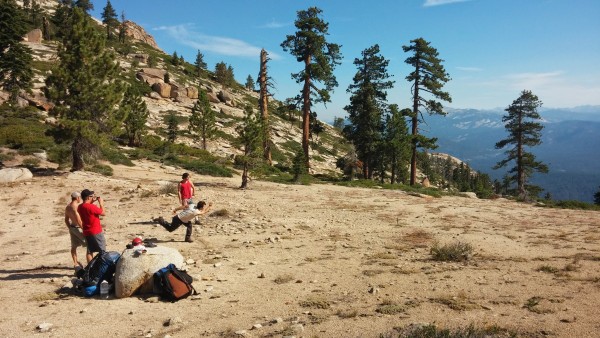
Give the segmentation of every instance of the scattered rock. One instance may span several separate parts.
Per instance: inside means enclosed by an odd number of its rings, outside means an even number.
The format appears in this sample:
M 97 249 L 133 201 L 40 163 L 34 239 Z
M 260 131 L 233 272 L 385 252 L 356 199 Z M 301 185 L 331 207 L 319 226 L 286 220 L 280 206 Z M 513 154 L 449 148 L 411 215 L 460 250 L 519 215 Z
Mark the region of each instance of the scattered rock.
M 45 322 L 43 322 L 37 326 L 37 330 L 40 332 L 46 332 L 50 331 L 53 325 L 53 324 Z
M 0 170 L 0 183 L 6 183 L 22 181 L 28 180 L 33 178 L 33 175 L 29 169 L 25 168 L 6 168 Z

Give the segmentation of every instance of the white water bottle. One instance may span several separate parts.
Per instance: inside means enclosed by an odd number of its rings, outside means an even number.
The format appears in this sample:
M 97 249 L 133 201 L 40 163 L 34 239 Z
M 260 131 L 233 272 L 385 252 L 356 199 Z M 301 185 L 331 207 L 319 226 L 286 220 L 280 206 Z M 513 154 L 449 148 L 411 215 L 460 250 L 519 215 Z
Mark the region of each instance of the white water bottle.
M 107 299 L 109 295 L 109 290 L 110 286 L 108 282 L 105 280 L 103 280 L 100 285 L 100 294 L 101 298 L 103 298 Z

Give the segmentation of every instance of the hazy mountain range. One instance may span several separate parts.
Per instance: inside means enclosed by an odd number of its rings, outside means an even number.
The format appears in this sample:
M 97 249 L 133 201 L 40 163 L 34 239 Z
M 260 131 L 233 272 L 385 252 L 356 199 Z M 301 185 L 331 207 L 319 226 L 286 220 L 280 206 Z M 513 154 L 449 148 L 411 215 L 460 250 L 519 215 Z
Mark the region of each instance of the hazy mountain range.
M 535 174 L 531 182 L 542 187 L 547 192 L 556 200 L 576 200 L 592 202 L 594 193 L 598 191 L 600 184 L 600 106 L 583 106 L 566 109 L 547 109 L 541 108 L 539 112 L 543 120 L 542 145 L 528 149 L 540 160 L 548 165 L 550 170 L 549 174 Z M 438 138 L 439 147 L 436 151 L 450 154 L 468 163 L 472 168 L 487 173 L 494 178 L 501 179 L 507 169 L 493 170 L 492 167 L 504 157 L 504 150 L 495 149 L 495 143 L 507 137 L 502 118 L 505 113 L 502 108 L 492 110 L 458 109 L 448 109 L 447 116 L 425 116 L 426 124 L 421 125 L 424 134 Z

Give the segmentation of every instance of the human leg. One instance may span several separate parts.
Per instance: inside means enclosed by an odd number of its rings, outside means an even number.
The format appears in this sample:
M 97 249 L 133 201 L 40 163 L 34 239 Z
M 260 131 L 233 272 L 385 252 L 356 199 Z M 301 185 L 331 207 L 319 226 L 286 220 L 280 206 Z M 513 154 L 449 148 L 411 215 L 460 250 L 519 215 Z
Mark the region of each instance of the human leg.
M 191 221 L 185 223 L 186 229 L 185 241 L 188 242 L 193 242 L 192 235 L 193 230 L 193 226 Z
M 69 226 L 69 231 L 71 247 L 71 251 L 70 251 L 73 262 L 73 267 L 83 266 L 78 260 L 76 251 L 79 246 L 85 247 L 86 243 L 85 239 L 80 229 L 80 228 L 73 226 Z

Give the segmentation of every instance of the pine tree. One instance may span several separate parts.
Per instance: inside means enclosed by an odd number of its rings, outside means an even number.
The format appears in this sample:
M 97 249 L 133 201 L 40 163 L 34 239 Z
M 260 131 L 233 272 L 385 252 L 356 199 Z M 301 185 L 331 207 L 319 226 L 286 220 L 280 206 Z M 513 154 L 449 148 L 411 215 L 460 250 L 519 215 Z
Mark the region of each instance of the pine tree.
M 390 182 L 395 183 L 405 182 L 408 177 L 408 173 L 407 166 L 410 160 L 410 139 L 406 122 L 406 116 L 410 115 L 410 109 L 404 109 L 400 111 L 396 104 L 389 105 L 389 112 L 386 117 L 384 133 L 385 154 L 388 156 L 389 165 L 391 173 Z
M 271 148 L 272 144 L 271 135 L 271 130 L 268 107 L 269 96 L 271 95 L 270 90 L 273 86 L 271 79 L 268 74 L 268 68 L 267 64 L 270 59 L 265 49 L 262 49 L 260 56 L 260 69 L 258 77 L 258 80 L 260 88 L 259 105 L 261 120 L 263 151 L 263 157 L 268 165 L 272 165 L 272 157 Z M 247 81 L 248 85 L 252 79 L 249 74 Z M 252 88 L 254 88 L 254 84 L 252 81 Z
M 406 78 L 412 85 L 412 99 L 413 103 L 411 120 L 412 148 L 411 166 L 410 177 L 410 185 L 414 185 L 416 180 L 417 156 L 417 148 L 434 149 L 437 139 L 433 138 L 427 138 L 419 134 L 418 124 L 422 121 L 422 108 L 429 114 L 445 115 L 442 104 L 434 99 L 452 102 L 450 95 L 442 90 L 443 85 L 450 80 L 449 76 L 446 72 L 442 64 L 443 60 L 438 57 L 438 51 L 422 38 L 411 40 L 411 46 L 403 46 L 404 52 L 409 52 L 413 54 L 404 61 L 415 69 Z M 434 98 L 428 100 L 424 97 L 423 92 L 430 94 Z
M 171 57 L 171 64 L 174 66 L 179 66 L 179 64 L 180 60 L 178 55 L 176 51 L 174 51 Z
M 247 90 L 252 91 L 254 90 L 255 82 L 251 75 L 248 75 L 246 79 L 245 86 Z
M 107 38 L 108 40 L 112 39 L 113 31 L 119 24 L 118 18 L 116 12 L 111 3 L 110 0 L 107 0 L 106 6 L 104 8 L 101 15 L 102 19 L 102 23 L 106 25 Z
M 216 79 L 217 82 L 225 86 L 227 85 L 228 81 L 228 71 L 226 63 L 225 63 L 221 61 L 215 65 L 215 71 L 214 71 Z
M 123 116 L 125 132 L 129 146 L 140 146 L 142 142 L 142 138 L 146 133 L 147 129 L 146 124 L 149 114 L 149 112 L 146 104 L 143 100 L 140 94 L 136 92 L 132 86 L 129 86 L 126 91 L 120 106 L 120 112 Z
M 74 6 L 83 10 L 86 14 L 90 11 L 94 9 L 94 7 L 93 3 L 89 0 L 75 0 L 74 2 Z
M 195 68 L 196 75 L 199 79 L 201 77 L 203 70 L 207 69 L 207 65 L 205 61 L 204 60 L 204 55 L 198 50 L 197 52 L 196 59 L 194 64 Z
M 542 119 L 536 109 L 543 104 L 531 91 L 523 90 L 520 95 L 509 107 L 505 109 L 507 113 L 502 120 L 505 124 L 505 128 L 509 134 L 508 138 L 502 140 L 496 143 L 495 147 L 500 150 L 508 145 L 514 146 L 505 151 L 507 158 L 497 163 L 494 169 L 499 169 L 514 161 L 515 166 L 509 170 L 509 175 L 510 182 L 517 182 L 517 193 L 520 198 L 527 198 L 529 194 L 527 190 L 533 188 L 538 191 L 538 187 L 527 185 L 527 180 L 534 172 L 547 173 L 548 169 L 547 165 L 537 161 L 532 153 L 526 151 L 525 147 L 532 147 L 541 144 L 541 131 L 544 125 L 534 121 Z
M 90 17 L 78 8 L 74 8 L 72 20 L 73 26 L 66 34 L 58 51 L 58 64 L 46 81 L 46 96 L 56 104 L 50 113 L 58 117 L 59 122 L 52 133 L 58 141 L 71 141 L 73 160 L 72 171 L 84 169 L 84 155 L 88 155 L 91 150 L 108 141 L 120 128 L 122 121 L 118 120 L 117 107 L 122 98 L 123 86 L 119 79 L 119 66 L 113 53 L 105 49 L 103 37 L 97 34 Z
M 306 161 L 306 167 L 310 168 L 309 154 L 310 114 L 314 96 L 314 103 L 321 102 L 325 103 L 330 102 L 330 93 L 338 84 L 333 73 L 335 66 L 339 64 L 342 58 L 339 45 L 327 42 L 325 38 L 328 34 L 328 24 L 320 18 L 322 10 L 316 7 L 311 7 L 306 10 L 298 11 L 295 26 L 297 30 L 294 35 L 288 35 L 281 45 L 284 51 L 289 51 L 298 61 L 303 63 L 303 69 L 297 73 L 293 73 L 292 77 L 298 83 L 303 83 L 301 94 L 297 99 L 302 101 L 302 112 L 303 116 L 302 127 L 303 132 L 302 139 L 302 147 Z M 319 89 L 316 83 L 322 83 L 325 88 Z
M 230 64 L 227 68 L 226 83 L 227 86 L 232 87 L 235 85 L 234 70 L 232 66 Z
M 600 205 L 600 187 L 599 185 L 599 189 L 594 195 L 594 204 L 599 205 Z
M 30 48 L 21 43 L 22 37 L 25 33 L 25 16 L 14 0 L 0 0 L 0 86 L 10 93 L 9 101 L 15 103 L 21 90 L 29 92 L 31 90 L 33 74 L 32 67 L 32 52 Z
M 176 116 L 174 112 L 170 112 L 166 117 L 167 131 L 167 141 L 171 143 L 174 143 L 178 136 L 178 121 Z
M 157 63 L 156 58 L 153 54 L 151 54 L 148 56 L 147 63 L 148 67 L 152 68 L 156 67 Z
M 73 10 L 74 5 L 72 0 L 60 0 L 58 5 L 55 11 L 50 20 L 54 28 L 55 38 L 62 39 L 70 30 L 72 25 L 71 21 Z
M 127 41 L 127 29 L 125 12 L 123 10 L 121 14 L 121 19 L 119 25 L 119 30 L 118 39 L 120 43 L 125 44 Z
M 353 79 L 353 83 L 349 85 L 347 92 L 351 93 L 350 104 L 344 108 L 348 114 L 349 123 L 345 129 L 345 134 L 354 145 L 359 158 L 363 163 L 363 172 L 364 178 L 372 178 L 373 172 L 382 156 L 378 151 L 382 142 L 383 123 L 382 118 L 383 112 L 386 107 L 387 90 L 393 87 L 393 81 L 389 81 L 390 75 L 386 72 L 389 61 L 379 54 L 380 50 L 377 44 L 362 51 L 361 58 L 356 58 L 353 63 L 359 68 Z
M 204 90 L 200 89 L 199 92 L 199 97 L 197 101 L 193 106 L 189 120 L 189 130 L 191 133 L 199 135 L 202 141 L 202 149 L 206 150 L 207 148 L 206 143 L 207 139 L 211 138 L 216 130 L 216 114 L 212 109 L 207 95 Z
M 242 148 L 243 154 L 241 158 L 242 165 L 243 165 L 241 189 L 247 188 L 249 177 L 249 169 L 257 162 L 261 155 L 260 149 L 261 145 L 261 132 L 260 121 L 257 115 L 251 106 L 247 105 L 244 111 L 244 118 L 241 124 L 236 129 L 238 136 L 238 142 Z

